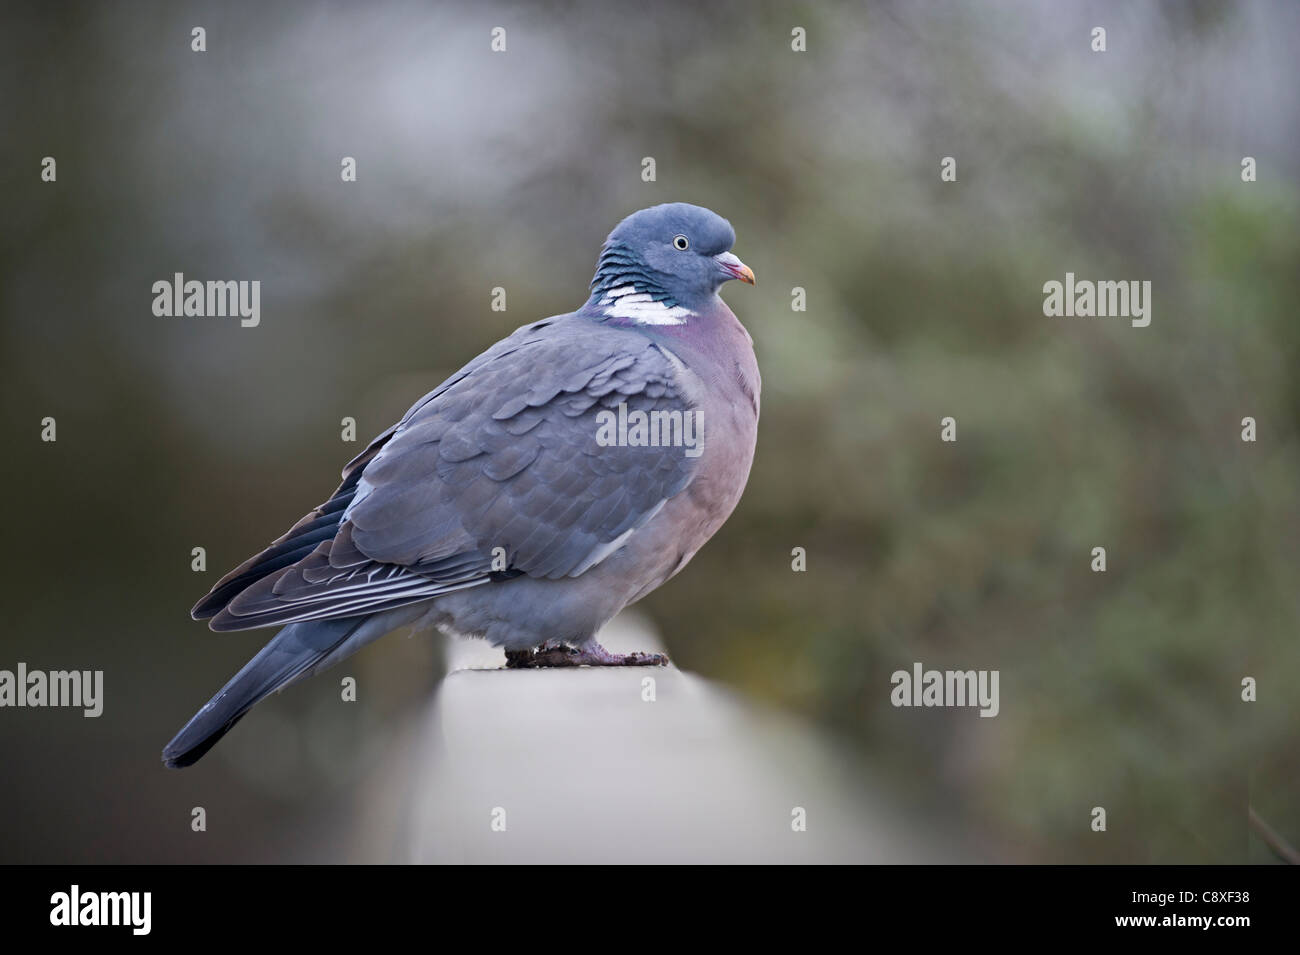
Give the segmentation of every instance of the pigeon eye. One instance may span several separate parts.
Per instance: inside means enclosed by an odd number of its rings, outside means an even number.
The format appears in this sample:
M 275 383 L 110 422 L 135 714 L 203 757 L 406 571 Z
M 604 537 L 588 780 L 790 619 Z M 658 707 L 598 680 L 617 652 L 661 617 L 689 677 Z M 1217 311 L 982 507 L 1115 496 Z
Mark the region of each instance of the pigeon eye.
M 681 251 L 686 251 L 689 247 L 689 241 L 686 236 L 678 234 L 673 240 L 673 244 L 675 248 Z

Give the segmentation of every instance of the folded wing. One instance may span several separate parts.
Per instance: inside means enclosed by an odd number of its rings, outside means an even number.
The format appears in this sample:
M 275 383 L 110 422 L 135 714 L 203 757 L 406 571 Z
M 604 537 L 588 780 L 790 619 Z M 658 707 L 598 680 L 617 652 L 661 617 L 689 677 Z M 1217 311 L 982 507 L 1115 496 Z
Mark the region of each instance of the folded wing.
M 523 574 L 552 579 L 579 575 L 611 554 L 692 480 L 697 460 L 679 446 L 600 446 L 601 411 L 683 414 L 691 410 L 675 358 L 645 337 L 567 317 L 527 326 L 489 350 L 426 396 L 346 467 L 338 491 L 272 545 L 227 575 L 193 611 L 195 618 L 211 617 L 213 630 L 234 630 L 370 613 Z

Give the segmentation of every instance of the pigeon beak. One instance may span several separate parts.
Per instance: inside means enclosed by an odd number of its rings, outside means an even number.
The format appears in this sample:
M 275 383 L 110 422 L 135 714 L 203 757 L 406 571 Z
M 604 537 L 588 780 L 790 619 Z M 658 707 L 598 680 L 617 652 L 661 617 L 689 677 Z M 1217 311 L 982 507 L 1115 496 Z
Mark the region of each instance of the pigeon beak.
M 736 256 L 730 252 L 725 252 L 713 258 L 730 278 L 734 278 L 751 285 L 755 285 L 755 277 L 753 271 Z

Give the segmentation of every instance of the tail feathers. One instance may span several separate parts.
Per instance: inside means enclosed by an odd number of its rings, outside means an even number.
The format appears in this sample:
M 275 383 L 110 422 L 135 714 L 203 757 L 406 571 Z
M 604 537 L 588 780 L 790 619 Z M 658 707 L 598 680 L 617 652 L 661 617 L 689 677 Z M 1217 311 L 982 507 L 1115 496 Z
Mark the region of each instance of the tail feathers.
M 210 749 L 257 703 L 273 692 L 314 671 L 323 663 L 331 665 L 387 630 L 376 627 L 363 627 L 368 621 L 378 624 L 374 617 L 363 616 L 305 622 L 286 626 L 206 704 L 164 748 L 162 756 L 167 766 L 177 768 L 192 765 Z

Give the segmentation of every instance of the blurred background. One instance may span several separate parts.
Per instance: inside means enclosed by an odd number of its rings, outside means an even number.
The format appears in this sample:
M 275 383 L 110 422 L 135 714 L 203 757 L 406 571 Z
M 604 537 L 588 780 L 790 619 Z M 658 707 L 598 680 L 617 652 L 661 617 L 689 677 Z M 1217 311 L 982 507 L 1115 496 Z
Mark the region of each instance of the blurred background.
M 311 680 L 265 702 L 195 770 L 164 771 L 159 750 L 270 632 L 212 634 L 187 611 L 215 580 L 328 496 L 345 461 L 441 379 L 519 325 L 581 305 L 602 238 L 627 213 L 664 200 L 694 201 L 729 217 L 759 285 L 723 293 L 752 333 L 765 383 L 759 449 L 747 492 L 732 519 L 683 574 L 641 604 L 679 665 L 816 725 L 872 767 L 898 800 L 940 815 L 1006 862 L 1267 862 L 1275 857 L 1246 825 L 1248 804 L 1289 841 L 1300 842 L 1300 519 L 1300 190 L 1300 7 L 1288 2 L 999 3 L 500 4 L 6 4 L 0 42 L 3 107 L 0 404 L 6 434 L 2 667 L 104 669 L 106 711 L 0 709 L 0 861 L 337 861 L 367 854 L 341 835 L 442 675 L 441 637 L 386 638 L 348 664 L 366 689 L 354 707 L 338 706 L 338 679 Z M 1001 670 L 1001 715 L 890 707 L 890 673 L 912 666 Z M 180 271 L 188 278 L 261 280 L 261 324 L 154 317 L 151 285 Z M 1065 276 L 1152 282 L 1152 321 L 1044 318 L 1042 285 Z M 222 819 L 219 838 L 191 836 L 193 805 Z M 1107 807 L 1108 833 L 1089 831 L 1091 807 Z M 957 418 L 958 442 L 939 441 L 941 417 Z M 356 157 L 358 182 L 340 181 L 341 157 Z M 1092 547 L 1107 547 L 1107 572 L 1090 572 Z M 358 443 L 340 441 L 342 417 L 357 419 Z M 57 158 L 57 183 L 40 181 L 43 156 Z M 57 418 L 57 443 L 40 442 L 43 417 Z M 190 570 L 192 547 L 207 548 L 208 572 Z M 1258 182 L 1241 182 L 1242 157 L 1256 157 Z M 942 157 L 957 159 L 957 182 L 940 182 Z M 807 572 L 791 572 L 791 548 L 807 548 Z M 1243 677 L 1258 680 L 1258 702 L 1240 701 Z M 191 52 L 192 27 L 206 28 L 207 53 Z M 1239 438 L 1246 415 L 1258 420 L 1257 443 Z M 506 27 L 507 52 L 489 50 L 495 26 Z M 1094 26 L 1107 29 L 1106 53 L 1090 50 Z M 791 311 L 793 287 L 806 288 L 807 312 Z M 791 51 L 792 28 L 806 29 L 807 52 Z M 507 289 L 508 310 L 490 309 L 495 286 Z M 641 181 L 645 156 L 656 158 L 657 181 Z

